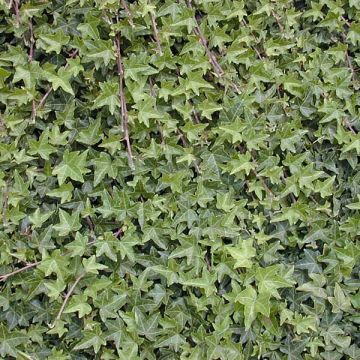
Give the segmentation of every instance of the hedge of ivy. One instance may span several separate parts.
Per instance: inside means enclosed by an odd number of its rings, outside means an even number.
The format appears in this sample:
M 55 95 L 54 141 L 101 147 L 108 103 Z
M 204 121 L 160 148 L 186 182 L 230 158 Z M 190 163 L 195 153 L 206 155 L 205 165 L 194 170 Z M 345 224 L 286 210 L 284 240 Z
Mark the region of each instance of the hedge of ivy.
M 336 360 L 360 358 L 359 236 L 360 232 L 360 122 L 359 118 L 360 0 L 177 0 L 0 0 L 0 354 L 2 359 L 80 359 L 168 360 L 315 359 Z

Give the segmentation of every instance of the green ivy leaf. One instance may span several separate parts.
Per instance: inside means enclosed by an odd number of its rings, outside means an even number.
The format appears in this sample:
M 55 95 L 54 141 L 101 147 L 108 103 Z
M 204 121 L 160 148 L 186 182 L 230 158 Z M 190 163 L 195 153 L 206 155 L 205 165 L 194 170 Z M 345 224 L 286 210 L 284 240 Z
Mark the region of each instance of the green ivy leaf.
M 274 265 L 262 268 L 260 266 L 256 271 L 255 278 L 258 283 L 259 294 L 268 294 L 276 298 L 280 298 L 278 291 L 279 288 L 290 287 L 295 283 L 291 278 L 292 273 L 294 269 L 285 270 L 283 266 L 279 265 Z
M 59 209 L 59 217 L 60 223 L 54 225 L 54 229 L 57 231 L 60 236 L 67 236 L 70 232 L 74 232 L 80 229 L 81 225 L 79 221 L 79 214 L 80 213 L 76 212 L 71 215 L 65 211 L 61 209 Z
M 81 153 L 78 151 L 71 152 L 67 150 L 64 153 L 62 162 L 53 169 L 52 174 L 57 176 L 59 185 L 62 185 L 67 178 L 80 182 L 84 182 L 83 174 L 90 172 L 86 167 L 87 151 Z
M 342 289 L 338 283 L 335 284 L 334 292 L 334 296 L 332 297 L 328 297 L 328 301 L 332 304 L 332 312 L 337 313 L 341 311 L 348 312 L 352 311 L 351 310 L 351 303 L 350 298 L 346 297 Z
M 109 110 L 112 115 L 115 113 L 116 109 L 120 109 L 119 90 L 119 84 L 116 82 L 108 82 L 104 83 L 100 83 L 100 87 L 101 89 L 100 93 L 94 101 L 93 108 L 93 109 L 97 109 L 102 107 L 104 106 L 108 106 Z
M 62 30 L 57 30 L 56 33 L 52 34 L 40 34 L 36 44 L 39 48 L 43 49 L 45 52 L 50 53 L 54 51 L 55 53 L 59 54 L 63 46 L 67 44 L 69 42 L 70 38 L 69 36 L 66 36 Z
M 96 258 L 94 255 L 89 258 L 84 258 L 82 262 L 85 270 L 86 272 L 91 273 L 98 274 L 98 270 L 102 270 L 107 268 L 107 266 L 100 264 L 96 262 Z
M 270 304 L 269 300 L 270 296 L 269 294 L 265 294 L 258 296 L 256 290 L 251 286 L 247 286 L 245 290 L 241 291 L 236 297 L 236 301 L 244 305 L 245 328 L 249 329 L 251 325 L 256 318 L 256 314 L 260 313 L 266 316 L 270 316 Z
M 9 331 L 5 325 L 1 324 L 0 327 L 0 355 L 5 358 L 8 355 L 13 357 L 17 357 L 17 354 L 16 347 L 21 344 L 27 341 L 28 339 L 29 338 L 25 334 L 18 331 Z
M 106 344 L 106 342 L 99 326 L 96 326 L 94 330 L 87 330 L 83 332 L 84 337 L 83 338 L 74 348 L 74 350 L 79 350 L 86 349 L 92 347 L 93 347 L 95 353 L 98 353 L 101 347 L 101 346 Z

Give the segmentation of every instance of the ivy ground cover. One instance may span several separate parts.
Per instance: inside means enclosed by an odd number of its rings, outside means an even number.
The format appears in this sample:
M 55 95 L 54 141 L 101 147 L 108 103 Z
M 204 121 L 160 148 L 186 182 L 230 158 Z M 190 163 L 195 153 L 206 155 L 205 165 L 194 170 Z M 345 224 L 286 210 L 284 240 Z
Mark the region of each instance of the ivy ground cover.
M 360 0 L 190 0 L 0 0 L 0 355 L 1 359 L 40 360 L 124 359 L 213 360 L 265 359 L 278 360 L 343 360 L 360 358 L 359 236 L 360 232 L 360 136 L 359 132 Z

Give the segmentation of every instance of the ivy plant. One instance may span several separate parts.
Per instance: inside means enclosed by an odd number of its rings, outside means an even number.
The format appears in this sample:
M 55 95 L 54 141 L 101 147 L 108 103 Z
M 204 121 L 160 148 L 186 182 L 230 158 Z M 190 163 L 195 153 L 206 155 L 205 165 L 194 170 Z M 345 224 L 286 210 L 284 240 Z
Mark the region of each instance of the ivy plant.
M 360 95 L 360 0 L 134 0 L 0 0 L 0 357 L 4 359 L 58 360 L 93 359 L 111 360 L 200 359 L 343 360 L 360 358 L 360 244 Z

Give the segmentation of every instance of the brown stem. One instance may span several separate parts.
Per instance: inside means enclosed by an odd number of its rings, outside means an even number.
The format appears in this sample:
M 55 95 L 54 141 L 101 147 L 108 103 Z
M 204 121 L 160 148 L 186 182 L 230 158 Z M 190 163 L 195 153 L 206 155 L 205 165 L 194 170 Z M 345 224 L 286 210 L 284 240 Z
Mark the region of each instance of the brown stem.
M 14 271 L 10 273 L 5 274 L 0 276 L 0 282 L 3 281 L 5 281 L 10 277 L 17 274 L 18 273 L 25 271 L 31 268 L 35 267 L 41 263 L 41 261 L 37 261 L 37 262 L 27 264 L 27 265 Z M 97 240 L 93 240 L 95 241 L 88 242 L 87 246 L 91 246 L 97 243 L 99 241 Z M 69 254 L 69 252 L 65 252 L 64 255 L 65 256 Z
M 6 281 L 8 277 L 10 277 L 14 275 L 27 270 L 38 265 L 41 262 L 39 261 L 37 262 L 31 263 L 10 273 L 5 274 L 0 276 L 0 281 Z
M 268 187 L 263 177 L 259 176 L 256 170 L 254 168 L 252 171 L 256 178 L 258 178 L 261 183 L 265 189 L 267 193 L 268 192 L 271 196 L 274 196 L 274 194 L 272 190 Z
M 121 227 L 114 233 L 114 235 L 116 238 L 120 238 L 123 234 L 123 231 Z
M 14 0 L 14 8 L 16 20 L 16 22 L 17 28 L 20 24 L 20 19 L 19 4 L 19 0 Z
M 177 132 L 184 147 L 188 147 L 186 146 L 188 145 L 186 140 L 182 132 L 178 129 L 177 128 Z
M 8 182 L 5 182 L 5 188 L 3 192 L 2 216 L 3 225 L 4 227 L 7 226 L 6 214 L 8 206 Z
M 352 75 L 352 81 L 355 82 L 356 80 L 356 73 L 352 64 L 352 62 L 347 49 L 346 51 L 345 49 L 345 58 Z M 345 44 L 347 37 L 345 33 L 341 33 L 341 36 Z M 342 16 L 343 20 L 345 20 L 347 19 L 344 19 Z
M 33 30 L 32 19 L 30 19 L 29 27 L 30 29 L 30 43 L 29 56 L 29 60 L 30 64 L 33 60 L 34 58 L 34 35 Z M 34 123 L 35 123 L 36 115 L 36 103 L 35 99 L 32 100 L 31 111 L 31 122 Z
M 36 116 L 37 112 L 36 107 L 36 102 L 34 98 L 32 101 L 32 106 L 31 121 L 33 123 L 35 123 Z
M 293 193 L 291 193 L 289 194 L 291 199 L 292 203 L 296 203 L 297 201 Z
M 36 107 L 36 111 L 37 110 L 43 106 L 48 96 L 49 96 L 53 89 L 52 86 L 51 86 L 43 96 L 40 101 Z M 78 51 L 76 48 L 69 56 L 70 58 L 74 58 L 77 55 Z M 69 65 L 69 63 L 66 63 L 64 67 L 66 70 Z
M 351 21 L 350 23 L 344 16 L 341 16 L 341 19 L 345 22 L 348 27 L 351 27 L 352 23 L 351 25 Z
M 208 43 L 203 33 L 202 32 L 200 27 L 196 18 L 194 16 L 195 24 L 196 22 L 194 33 L 199 36 L 200 41 L 204 48 L 206 53 L 215 73 L 216 73 L 218 77 L 222 77 L 224 75 L 224 71 L 220 65 L 217 61 L 215 56 L 214 55 L 210 50 L 208 46 Z M 192 9 L 192 5 L 191 0 L 190 0 L 188 2 L 188 7 Z
M 43 96 L 40 101 L 36 107 L 36 111 L 37 110 L 43 106 L 48 96 L 49 96 L 53 89 L 51 86 Z
M 29 58 L 29 62 L 32 62 L 34 54 L 34 44 L 33 27 L 32 20 L 31 18 L 29 23 L 30 33 L 30 41 Z
M 132 19 L 132 15 L 127 5 L 125 0 L 120 0 L 121 4 L 125 11 L 126 15 L 127 15 L 129 24 L 134 28 L 135 26 Z
M 352 79 L 354 83 L 356 81 L 355 76 L 356 78 L 356 74 L 354 68 L 352 64 L 351 59 L 349 55 L 347 50 L 345 50 L 345 54 L 346 60 L 348 64 L 348 66 L 352 74 Z
M 75 281 L 67 293 L 65 297 L 61 307 L 55 319 L 55 321 L 60 320 L 62 314 L 68 301 L 70 297 L 74 291 L 77 285 L 80 281 L 85 275 L 85 272 L 77 277 Z
M 34 51 L 34 44 L 33 27 L 32 20 L 31 18 L 29 23 L 30 33 L 30 45 L 28 58 L 30 63 L 33 61 Z M 34 98 L 32 101 L 32 105 L 31 122 L 34 123 L 36 118 L 36 112 L 37 114 L 36 107 L 36 102 Z
M 156 95 L 156 93 L 154 87 L 154 83 L 152 78 L 150 75 L 149 79 L 150 91 L 151 96 L 155 97 Z
M 199 36 L 201 44 L 202 44 L 205 50 L 209 60 L 214 70 L 218 77 L 220 77 L 224 75 L 224 72 L 220 65 L 213 54 L 210 50 L 208 46 L 207 41 L 202 32 L 198 24 L 195 28 L 195 33 Z
M 356 135 L 357 133 L 354 129 L 350 123 L 347 118 L 344 118 L 343 121 L 346 126 L 351 132 L 352 134 Z
M 284 32 L 284 29 L 280 21 L 280 18 L 278 14 L 276 13 L 274 12 L 276 11 L 272 11 L 272 15 L 273 15 L 277 23 L 279 28 L 282 33 Z
M 122 127 L 124 134 L 124 139 L 126 143 L 129 166 L 133 168 L 134 164 L 133 163 L 133 158 L 128 128 L 128 116 L 126 100 L 124 90 L 124 69 L 122 60 L 120 42 L 120 37 L 118 33 L 115 39 L 116 54 L 117 60 L 117 64 L 119 83 L 119 91 L 118 95 L 120 100 L 121 107 L 122 123 Z
M 261 54 L 258 49 L 254 46 L 253 48 L 260 60 L 263 60 L 263 58 Z
M 255 51 L 257 55 L 260 60 L 263 60 L 263 58 L 260 52 L 255 46 L 251 46 L 251 48 Z M 241 21 L 244 27 L 246 27 L 249 25 L 244 21 L 246 20 L 243 20 Z M 253 33 L 252 31 L 252 35 L 255 37 L 254 31 Z
M 194 121 L 197 125 L 198 123 L 199 125 L 200 121 L 199 117 L 196 111 L 194 109 L 193 114 Z
M 158 30 L 157 28 L 155 16 L 152 13 L 150 14 L 152 26 L 155 40 L 157 45 L 157 49 L 158 53 L 162 56 L 163 54 L 161 45 Z
M 89 217 L 91 216 L 87 216 L 86 215 L 85 220 L 91 232 L 94 232 L 95 227 L 93 222 L 91 218 Z

